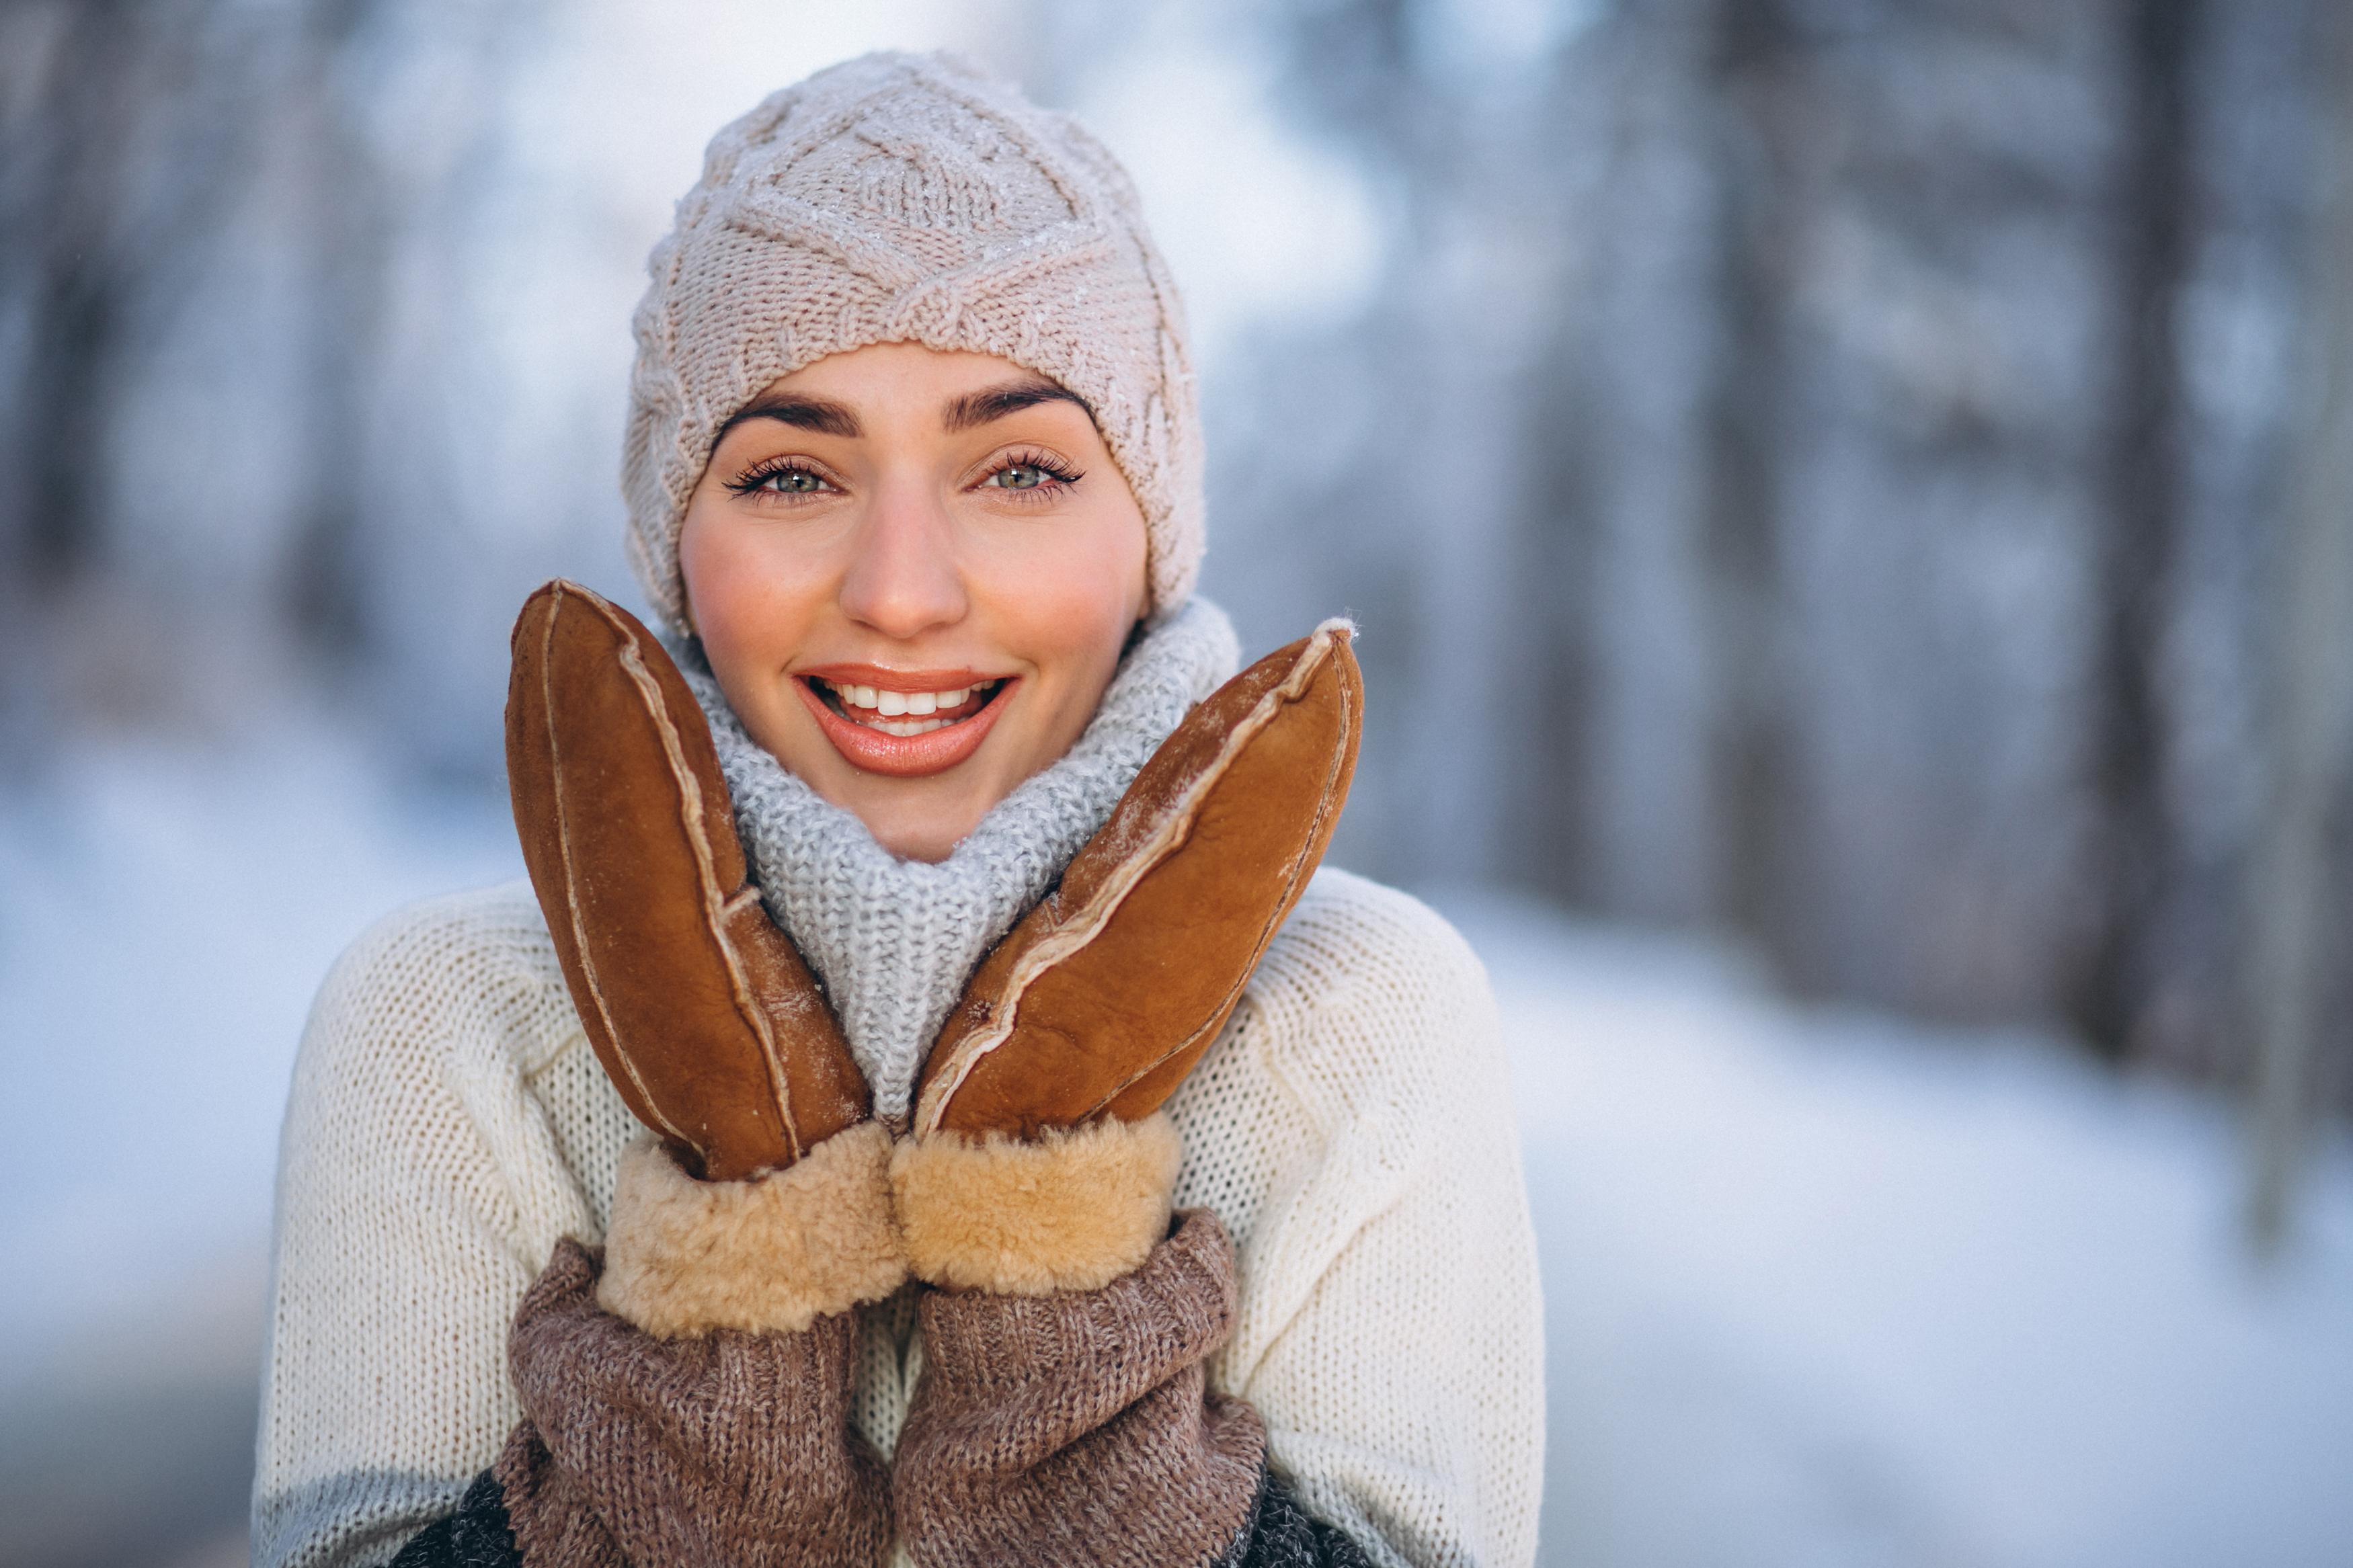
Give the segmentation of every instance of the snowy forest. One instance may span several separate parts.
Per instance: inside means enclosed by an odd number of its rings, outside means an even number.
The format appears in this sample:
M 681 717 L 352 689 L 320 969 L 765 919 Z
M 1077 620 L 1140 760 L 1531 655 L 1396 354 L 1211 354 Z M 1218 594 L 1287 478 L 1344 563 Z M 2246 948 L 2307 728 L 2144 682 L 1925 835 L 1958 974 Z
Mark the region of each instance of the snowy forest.
M 1131 164 L 1194 312 L 1210 436 L 1210 593 L 1260 652 L 1335 612 L 1358 619 L 1369 698 L 1365 758 L 1332 858 L 1416 889 L 1476 889 L 1609 929 L 1694 933 L 1756 964 L 1772 995 L 1990 1040 L 2016 1035 L 2227 1107 L 2235 1142 L 2217 1200 L 2265 1247 L 2295 1232 L 2304 1173 L 2353 1110 L 2353 23 L 2323 0 L 1051 0 L 763 7 L 721 0 L 0 0 L 0 821 L 14 823 L 0 873 L 28 878 L 93 755 L 259 754 L 223 797 L 294 800 L 321 746 L 414 819 L 499 824 L 507 626 L 528 589 L 559 573 L 636 600 L 619 553 L 618 434 L 642 260 L 716 126 L 806 70 L 871 45 L 961 47 L 1082 117 Z M 429 858 L 370 881 L 325 838 L 285 850 L 289 876 L 406 889 Z M 0 987 L 23 980 L 40 908 L 1 891 Z M 0 990 L 0 1060 L 16 1069 L 57 1046 Z M 1926 1551 L 1856 1561 L 2065 1561 Z

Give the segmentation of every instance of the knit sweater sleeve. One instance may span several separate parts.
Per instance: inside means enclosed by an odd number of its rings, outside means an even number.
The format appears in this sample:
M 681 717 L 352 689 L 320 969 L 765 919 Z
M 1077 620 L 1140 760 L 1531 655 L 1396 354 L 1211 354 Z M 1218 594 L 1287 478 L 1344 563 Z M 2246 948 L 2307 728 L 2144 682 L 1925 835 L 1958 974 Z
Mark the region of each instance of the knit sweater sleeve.
M 1235 1335 L 1210 1369 L 1213 1385 L 1252 1402 L 1268 1425 L 1270 1465 L 1310 1516 L 1344 1532 L 1377 1564 L 1517 1566 L 1534 1560 L 1543 1445 L 1541 1300 L 1496 1011 L 1482 967 L 1451 927 L 1409 896 L 1329 869 L 1319 875 L 1263 963 L 1229 1038 L 1172 1103 L 1189 1151 L 1176 1201 L 1218 1207 L 1236 1235 L 1242 1286 Z
M 525 889 L 512 886 L 421 905 L 378 924 L 339 960 L 316 999 L 298 1059 L 281 1141 L 270 1323 L 254 1506 L 254 1561 L 259 1568 L 385 1563 L 420 1528 L 456 1510 L 472 1481 L 497 1456 L 520 1411 L 504 1368 L 509 1314 L 565 1234 L 596 1237 L 588 1202 L 568 1175 L 546 1113 L 526 1081 L 539 1057 L 558 1050 L 577 1029 L 563 991 L 549 986 L 548 937 Z

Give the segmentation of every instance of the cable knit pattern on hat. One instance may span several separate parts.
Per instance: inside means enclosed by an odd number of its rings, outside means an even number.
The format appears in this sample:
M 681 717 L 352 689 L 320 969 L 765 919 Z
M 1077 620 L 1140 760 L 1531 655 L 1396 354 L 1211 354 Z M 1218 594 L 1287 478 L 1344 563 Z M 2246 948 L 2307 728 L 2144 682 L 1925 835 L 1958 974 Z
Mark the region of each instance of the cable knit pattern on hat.
M 791 935 L 824 984 L 852 1051 L 874 1092 L 876 1114 L 897 1124 L 908 1112 L 914 1076 L 968 976 L 987 950 L 1050 888 L 1070 859 L 1103 822 L 1143 765 L 1190 709 L 1232 674 L 1240 659 L 1235 632 L 1222 610 L 1196 598 L 1145 635 L 1124 660 L 1092 720 L 1068 754 L 1014 790 L 943 863 L 900 861 L 881 847 L 854 815 L 822 799 L 746 734 L 692 642 L 673 645 L 681 669 L 707 715 L 733 802 L 740 833 L 771 914 Z
M 631 561 L 654 606 L 676 632 L 688 630 L 676 548 L 684 509 L 725 421 L 769 383 L 831 354 L 889 341 L 1000 356 L 1049 377 L 1085 400 L 1147 522 L 1152 605 L 1163 610 L 1184 603 L 1198 574 L 1204 532 L 1197 394 L 1181 308 L 1171 279 L 1144 225 L 1134 187 L 1110 153 L 1070 118 L 1032 106 L 1015 89 L 955 56 L 879 53 L 847 62 L 773 95 L 712 140 L 700 182 L 678 205 L 674 227 L 649 258 L 650 283 L 633 321 L 638 348 L 622 465 Z

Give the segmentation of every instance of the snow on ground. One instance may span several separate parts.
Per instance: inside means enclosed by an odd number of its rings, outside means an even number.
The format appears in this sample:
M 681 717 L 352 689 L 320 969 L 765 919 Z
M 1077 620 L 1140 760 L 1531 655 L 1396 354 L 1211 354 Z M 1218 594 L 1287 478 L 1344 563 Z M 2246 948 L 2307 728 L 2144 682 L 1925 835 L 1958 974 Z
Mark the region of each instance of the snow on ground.
M 1441 898 L 1491 963 L 1512 1037 L 1520 1124 L 1547 1280 L 1552 1415 L 1545 1560 L 1609 1568 L 1800 1564 L 1992 1568 L 2346 1563 L 2353 1551 L 2353 1150 L 2338 1136 L 2318 1156 L 2298 1249 L 2269 1270 L 2249 1265 L 2236 1226 L 2242 1155 L 2229 1107 L 2188 1089 L 2116 1079 L 2036 1039 L 1946 1032 L 1779 1002 L 1720 949 L 1566 920 L 1533 906 L 1469 895 Z M 16 1282 L 0 1299 L 0 1565 L 233 1562 L 248 1451 L 271 1165 L 285 1081 L 308 998 L 333 953 L 374 918 L 413 898 L 514 874 L 517 863 L 496 801 L 400 796 L 328 725 L 290 726 L 216 752 L 122 744 L 88 750 L 0 818 L 0 1247 Z
M 498 802 L 403 799 L 389 793 L 371 758 L 323 724 L 290 724 L 216 750 L 121 742 L 69 757 L 30 798 L 0 796 L 0 1257 L 10 1260 L 10 1289 L 0 1292 L 0 1568 L 159 1568 L 243 1561 L 272 1174 L 286 1084 L 311 995 L 335 953 L 371 921 L 406 900 L 521 872 Z
M 2275 1268 L 2252 1267 L 2238 1226 L 2243 1152 L 2230 1107 L 2177 1086 L 2119 1079 L 2042 1040 L 1931 1030 L 1852 1012 L 1798 1009 L 1773 998 L 1721 952 L 1571 922 L 1521 904 L 1440 898 L 1488 960 L 1504 1007 L 1547 1289 L 1551 1443 L 1545 1529 L 1546 1561 L 1643 1568 L 1711 1564 L 2044 1565 L 2347 1564 L 2353 1554 L 2353 1150 L 2336 1135 L 2316 1161 L 2298 1247 Z
M 339 949 L 392 907 L 448 888 L 521 873 L 509 825 L 469 796 L 456 814 L 392 796 L 364 755 L 326 731 L 288 729 L 227 754 L 128 745 L 74 757 L 31 806 L 0 821 L 0 1025 L 5 1031 L 5 1173 L 12 1201 L 0 1213 L 0 1256 L 41 1259 L 43 1283 L 33 1294 L 0 1294 L 0 1346 L 43 1342 L 48 1331 L 128 1308 L 147 1282 L 204 1268 L 266 1231 L 277 1131 L 293 1054 L 312 991 Z

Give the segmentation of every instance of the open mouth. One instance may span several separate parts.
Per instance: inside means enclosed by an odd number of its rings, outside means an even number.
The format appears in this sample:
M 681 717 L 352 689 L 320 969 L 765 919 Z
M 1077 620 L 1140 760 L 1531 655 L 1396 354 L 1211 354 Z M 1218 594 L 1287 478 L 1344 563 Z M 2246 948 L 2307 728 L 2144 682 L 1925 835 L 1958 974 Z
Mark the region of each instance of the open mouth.
M 902 778 L 938 773 L 965 761 L 976 750 L 1003 710 L 1018 679 L 1013 677 L 984 678 L 964 672 L 890 679 L 890 672 L 868 667 L 840 667 L 804 672 L 793 682 L 826 735 L 844 759 L 861 770 Z
M 976 716 L 1008 683 L 1002 679 L 942 691 L 902 691 L 872 686 L 810 678 L 809 683 L 830 710 L 852 721 L 893 737 L 907 738 L 936 731 Z

